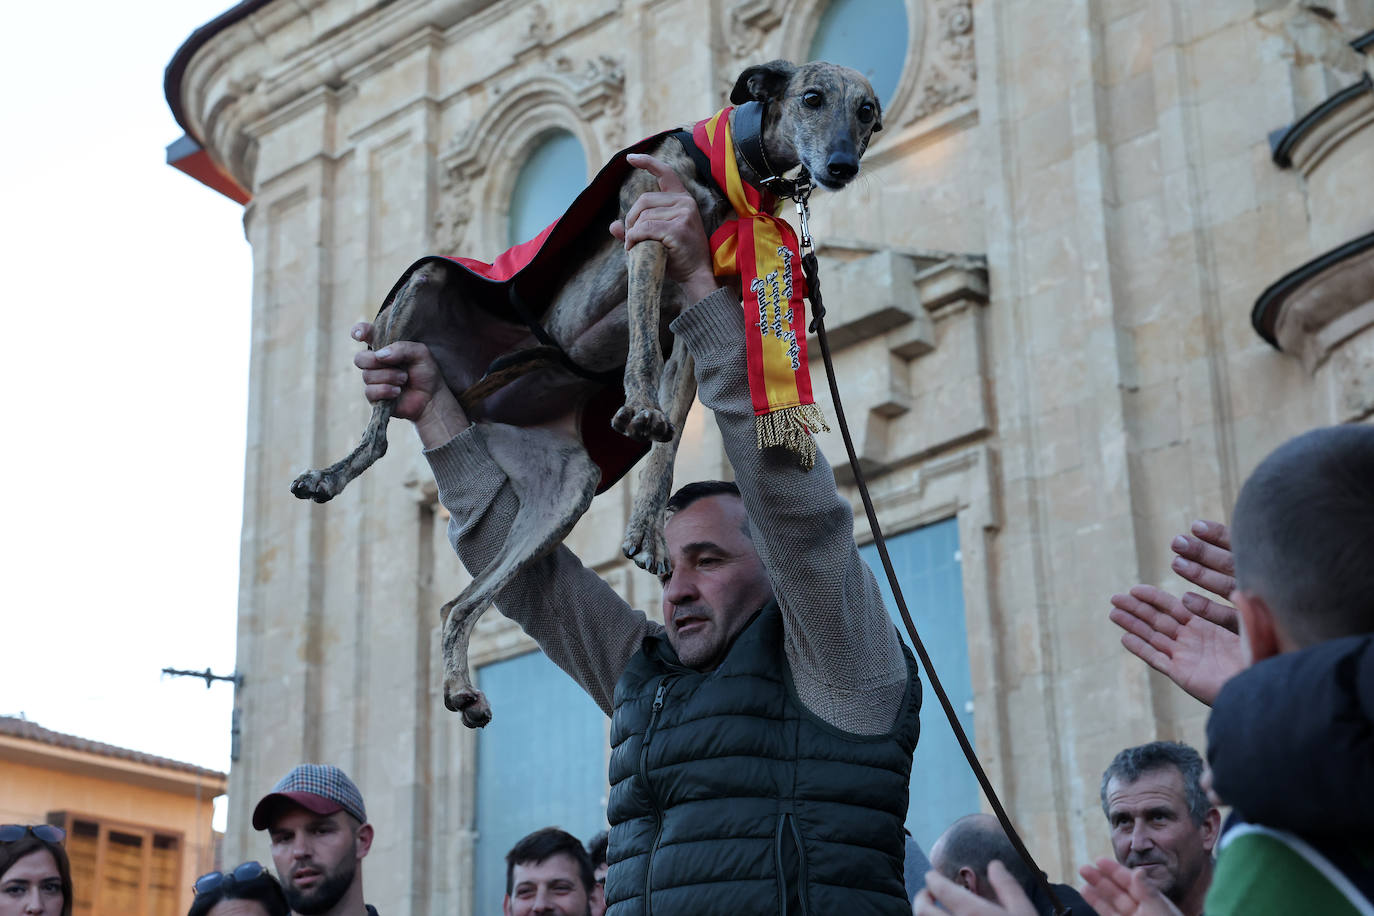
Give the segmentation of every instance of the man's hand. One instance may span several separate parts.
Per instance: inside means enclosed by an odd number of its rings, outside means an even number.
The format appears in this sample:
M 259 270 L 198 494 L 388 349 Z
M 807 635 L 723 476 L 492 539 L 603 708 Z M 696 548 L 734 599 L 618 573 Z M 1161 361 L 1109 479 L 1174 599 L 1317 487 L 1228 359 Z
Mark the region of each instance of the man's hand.
M 1178 555 L 1172 563 L 1173 570 L 1184 579 L 1228 601 L 1236 586 L 1234 560 L 1230 547 L 1229 528 L 1222 523 L 1203 520 L 1193 522 L 1190 535 L 1178 535 L 1170 546 Z M 1238 634 L 1239 622 L 1234 608 L 1214 601 L 1204 596 L 1190 592 L 1183 595 L 1183 605 L 1193 612 Z
M 714 275 L 709 247 L 697 204 L 673 169 L 654 157 L 642 154 L 629 154 L 625 159 L 630 165 L 648 172 L 658 178 L 659 192 L 645 192 L 634 204 L 623 221 L 618 220 L 610 225 L 611 234 L 624 243 L 627 251 L 640 241 L 653 240 L 664 244 L 668 255 L 667 275 L 679 284 L 690 301 L 698 301 L 721 287 Z
M 997 897 L 997 902 L 985 900 L 933 870 L 927 873 L 926 886 L 914 899 L 913 910 L 914 916 L 943 916 L 946 912 L 957 916 L 1036 916 L 1035 910 L 1024 891 L 999 860 L 993 860 L 988 866 L 988 878 Z
M 1144 880 L 1143 871 L 1130 869 L 1111 859 L 1098 859 L 1096 866 L 1087 865 L 1080 868 L 1080 873 L 1087 883 L 1080 891 L 1089 905 L 1101 916 L 1182 916 L 1179 910 L 1156 889 Z
M 468 419 L 444 380 L 438 366 L 425 344 L 408 341 L 398 341 L 375 351 L 368 349 L 355 353 L 354 364 L 363 371 L 364 393 L 369 403 L 395 399 L 394 416 L 413 421 L 425 448 L 434 448 L 447 442 L 469 425 Z M 370 341 L 374 328 L 369 322 L 359 322 L 351 330 L 353 339 L 365 342 Z
M 1109 618 L 1126 632 L 1120 640 L 1126 649 L 1169 678 L 1190 695 L 1210 706 L 1226 681 L 1245 667 L 1244 650 L 1239 636 L 1212 620 L 1193 613 L 1169 592 L 1147 585 L 1137 585 L 1126 594 L 1112 595 Z

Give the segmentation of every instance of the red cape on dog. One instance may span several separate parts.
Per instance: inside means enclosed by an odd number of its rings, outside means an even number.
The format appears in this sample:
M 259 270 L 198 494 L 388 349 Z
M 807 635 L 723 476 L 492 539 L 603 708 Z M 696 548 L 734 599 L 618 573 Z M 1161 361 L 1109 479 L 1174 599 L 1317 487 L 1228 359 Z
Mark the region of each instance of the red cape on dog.
M 664 131 L 615 154 L 571 204 L 565 214 L 531 240 L 508 249 L 490 263 L 468 258 L 431 255 L 417 260 L 403 273 L 381 305 L 384 311 L 417 268 L 436 260 L 464 268 L 449 272 L 449 286 L 464 305 L 484 309 L 490 314 L 534 329 L 576 264 L 569 257 L 592 232 L 598 241 L 608 233 L 609 220 L 618 217 L 618 191 L 633 168 L 626 160 L 627 154 L 649 152 L 674 131 Z M 588 400 L 581 419 L 583 444 L 602 472 L 597 494 L 606 491 L 647 452 L 650 444 L 623 437 L 611 428 L 610 420 L 625 398 L 618 372 L 615 378 L 598 378 L 605 386 Z M 617 210 L 614 217 L 606 218 L 612 206 Z

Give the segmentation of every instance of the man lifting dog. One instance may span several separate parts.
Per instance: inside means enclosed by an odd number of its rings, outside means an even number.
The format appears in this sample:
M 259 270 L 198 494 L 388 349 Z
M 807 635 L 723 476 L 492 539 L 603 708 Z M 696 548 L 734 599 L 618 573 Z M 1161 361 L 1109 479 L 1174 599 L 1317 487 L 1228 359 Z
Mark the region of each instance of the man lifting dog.
M 698 208 L 672 169 L 647 155 L 629 161 L 658 178 L 659 191 L 646 193 L 610 231 L 628 247 L 650 239 L 665 245 L 669 274 L 692 303 L 670 326 L 694 359 L 699 399 L 715 416 L 737 483 L 691 483 L 672 496 L 665 532 L 671 567 L 663 576 L 663 627 L 628 605 L 563 545 L 539 558 L 499 594 L 498 605 L 612 717 L 607 898 L 609 916 L 806 913 L 895 914 L 910 912 L 903 885 L 903 830 L 921 694 L 916 666 L 889 620 L 874 575 L 858 554 L 850 506 L 837 493 L 830 467 L 822 455 L 808 471 L 784 448 L 759 449 L 746 374 L 743 313 L 738 296 L 718 283 Z M 395 415 L 414 421 L 450 517 L 450 540 L 469 570 L 481 571 L 503 543 L 518 505 L 513 485 L 485 450 L 481 425 L 471 426 L 424 345 L 405 341 L 355 356 L 370 402 L 396 399 Z M 357 340 L 370 339 L 372 327 L 364 322 L 352 330 Z

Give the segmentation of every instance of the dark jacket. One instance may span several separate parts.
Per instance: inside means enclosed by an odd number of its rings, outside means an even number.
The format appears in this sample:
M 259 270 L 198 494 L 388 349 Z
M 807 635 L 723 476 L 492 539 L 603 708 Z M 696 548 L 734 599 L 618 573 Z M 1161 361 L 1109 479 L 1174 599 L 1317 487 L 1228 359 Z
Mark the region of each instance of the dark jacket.
M 1229 680 L 1216 699 L 1207 727 L 1208 753 L 1215 792 L 1249 822 L 1292 832 L 1310 840 L 1351 835 L 1367 836 L 1374 821 L 1374 634 L 1333 640 L 1261 661 Z
M 1369 829 L 1374 822 L 1374 634 L 1328 641 L 1261 661 L 1228 681 L 1215 701 L 1207 729 L 1209 759 L 1215 792 L 1234 809 L 1235 817 L 1228 824 L 1243 821 L 1296 834 L 1332 861 L 1364 895 L 1374 901 L 1374 840 Z
M 874 737 L 849 735 L 823 722 L 798 702 L 784 656 L 782 618 L 776 604 L 769 604 L 744 627 L 719 667 L 707 673 L 683 668 L 664 636 L 649 637 L 617 685 L 611 734 L 608 916 L 701 916 L 787 913 L 904 916 L 911 910 L 903 888 L 904 832 L 911 762 L 919 730 L 920 684 L 909 652 L 907 699 L 891 733 Z

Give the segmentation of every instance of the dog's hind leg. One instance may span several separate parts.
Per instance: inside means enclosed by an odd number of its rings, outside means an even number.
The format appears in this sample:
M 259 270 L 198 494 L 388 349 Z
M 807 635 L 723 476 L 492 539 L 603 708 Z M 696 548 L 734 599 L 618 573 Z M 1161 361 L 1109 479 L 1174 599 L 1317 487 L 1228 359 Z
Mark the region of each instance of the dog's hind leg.
M 640 440 L 668 441 L 675 434 L 672 424 L 661 408 L 658 395 L 663 359 L 659 344 L 660 304 L 667 253 L 661 242 L 646 240 L 635 244 L 628 253 L 628 351 L 624 376 L 625 402 L 612 419 L 612 427 L 623 435 Z
M 445 706 L 460 713 L 469 729 L 487 725 L 492 711 L 483 694 L 472 684 L 467 657 L 469 640 L 476 621 L 501 591 L 528 563 L 560 544 L 590 504 L 602 472 L 577 440 L 542 428 L 524 428 L 484 422 L 473 427 L 474 433 L 481 436 L 489 454 L 506 475 L 519 503 L 516 516 L 498 553 L 458 597 L 446 605 L 443 632 Z
M 387 450 L 387 427 L 392 416 L 395 400 L 375 402 L 371 417 L 358 446 L 346 457 L 327 468 L 308 471 L 298 476 L 291 486 L 292 495 L 320 503 L 327 502 L 343 490 L 345 486 L 383 456 Z M 419 315 L 437 305 L 437 298 L 446 278 L 444 267 L 435 261 L 414 270 L 406 285 L 394 298 L 385 315 L 374 329 L 374 337 L 370 344 L 375 349 L 406 338 L 414 326 Z
M 664 367 L 659 401 L 668 407 L 674 433 L 668 441 L 654 443 L 638 478 L 638 484 L 622 548 L 624 555 L 649 572 L 660 575 L 668 571 L 668 552 L 663 533 L 665 510 L 673 478 L 674 466 L 684 424 L 696 394 L 693 359 L 679 338 L 675 338 L 671 355 Z

